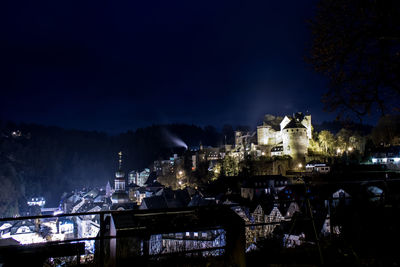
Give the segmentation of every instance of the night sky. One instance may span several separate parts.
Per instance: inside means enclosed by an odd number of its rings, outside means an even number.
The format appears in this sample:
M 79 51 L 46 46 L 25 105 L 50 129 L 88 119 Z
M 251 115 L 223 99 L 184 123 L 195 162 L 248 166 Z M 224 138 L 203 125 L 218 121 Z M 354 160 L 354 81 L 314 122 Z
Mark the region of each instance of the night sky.
M 23 3 L 10 0 L 2 3 L 0 10 L 0 85 L 1 93 L 0 118 L 10 120 L 61 126 L 68 128 L 105 131 L 115 133 L 159 123 L 188 123 L 202 126 L 210 124 L 220 128 L 224 124 L 242 124 L 254 126 L 261 122 L 263 114 L 291 114 L 297 111 L 311 111 L 314 123 L 333 119 L 335 115 L 322 112 L 321 94 L 326 90 L 326 81 L 312 70 L 311 66 L 304 61 L 311 39 L 306 20 L 313 16 L 316 1 L 194 1 L 92 1 L 32 1 Z

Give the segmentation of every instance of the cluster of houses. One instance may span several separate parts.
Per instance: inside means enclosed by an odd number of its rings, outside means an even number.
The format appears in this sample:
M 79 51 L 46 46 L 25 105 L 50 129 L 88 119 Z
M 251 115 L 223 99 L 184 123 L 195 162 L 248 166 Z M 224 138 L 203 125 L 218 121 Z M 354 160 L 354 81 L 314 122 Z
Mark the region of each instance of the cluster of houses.
M 340 233 L 340 225 L 334 225 L 331 220 L 336 208 L 350 203 L 353 194 L 360 194 L 360 189 L 350 185 L 346 188 L 329 185 L 308 186 L 300 176 L 328 174 L 331 170 L 329 165 L 315 160 L 301 166 L 302 175 L 287 175 L 278 168 L 270 175 L 263 175 L 244 178 L 236 177 L 239 187 L 212 194 L 204 192 L 190 186 L 176 190 L 164 186 L 157 181 L 157 177 L 173 172 L 178 176 L 185 176 L 177 168 L 183 164 L 183 159 L 175 154 L 167 160 L 154 161 L 153 169 L 145 169 L 141 172 L 132 171 L 126 176 L 122 169 L 122 153 L 119 152 L 119 168 L 115 174 L 113 188 L 109 182 L 104 189 L 86 189 L 64 194 L 61 199 L 60 206 L 56 208 L 44 208 L 45 199 L 40 197 L 30 199 L 27 204 L 33 207 L 41 207 L 42 214 L 70 214 L 116 210 L 157 210 L 180 209 L 189 207 L 214 207 L 220 205 L 228 206 L 245 225 L 246 251 L 256 249 L 259 241 L 274 237 L 280 238 L 285 247 L 294 247 L 306 243 L 312 243 L 319 238 L 315 235 L 322 236 Z M 265 124 L 257 128 L 257 135 L 236 133 L 235 146 L 224 146 L 220 148 L 201 148 L 192 155 L 192 170 L 196 169 L 200 161 L 209 161 L 212 168 L 227 155 L 237 155 L 241 159 L 245 153 L 254 153 L 258 156 L 288 155 L 300 159 L 305 155 L 311 135 L 311 116 L 298 113 L 290 117 L 286 116 L 277 129 Z M 55 217 L 44 219 L 3 222 L 0 226 L 0 237 L 19 244 L 39 243 L 49 241 L 97 237 L 100 229 L 100 215 L 75 215 L 68 217 Z M 176 229 L 170 233 L 155 233 L 149 240 L 149 254 L 170 253 L 177 252 L 177 247 L 196 249 L 222 246 L 225 242 L 225 229 L 180 231 Z M 376 155 L 371 161 L 375 164 L 381 163 L 398 164 L 400 156 L 397 150 Z M 382 201 L 383 191 L 379 185 L 372 185 L 362 188 L 364 194 L 370 195 L 371 201 Z M 94 253 L 95 245 L 94 241 L 86 241 L 87 252 Z M 258 146 L 250 141 L 258 137 Z M 113 230 L 118 231 L 116 223 Z
M 322 236 L 334 234 L 340 234 L 340 225 L 334 225 L 331 221 L 331 217 L 335 216 L 337 210 L 351 203 L 353 195 L 364 195 L 375 205 L 383 202 L 383 192 L 382 188 L 383 184 L 368 184 L 361 186 L 358 184 L 340 185 L 330 184 L 317 184 L 309 187 L 303 180 L 296 180 L 281 176 L 261 176 L 247 179 L 242 184 L 240 190 L 241 197 L 231 201 L 232 207 L 241 218 L 245 221 L 246 227 L 246 247 L 247 251 L 255 249 L 258 241 L 278 236 L 282 240 L 284 247 L 294 247 L 306 243 L 313 243 Z M 314 224 L 318 236 L 315 236 Z
M 142 210 L 153 209 L 166 211 L 180 209 L 202 207 L 215 207 L 222 206 L 229 207 L 243 223 L 246 241 L 246 251 L 257 249 L 258 242 L 271 238 L 279 238 L 285 247 L 294 247 L 307 243 L 314 243 L 316 238 L 313 224 L 317 230 L 318 237 L 334 234 L 340 234 L 340 225 L 334 225 L 331 221 L 331 217 L 340 206 L 351 204 L 352 194 L 360 194 L 360 189 L 371 197 L 371 201 L 382 202 L 383 190 L 379 185 L 371 185 L 361 188 L 351 184 L 345 187 L 339 187 L 332 185 L 314 185 L 310 187 L 301 179 L 294 179 L 279 175 L 254 176 L 247 178 L 237 178 L 239 187 L 212 194 L 189 188 L 174 190 L 165 187 L 150 178 L 142 187 L 132 184 L 125 187 L 125 183 L 120 184 L 123 176 L 122 170 L 118 170 L 116 174 L 114 188 L 108 183 L 105 189 L 84 190 L 63 195 L 60 208 L 53 211 L 68 214 L 128 209 Z M 75 216 L 11 222 L 5 222 L 0 225 L 0 238 L 20 244 L 40 243 L 45 241 L 95 237 L 99 234 L 100 226 L 100 220 L 99 215 L 75 215 Z M 211 230 L 206 227 L 186 230 L 178 224 L 170 233 L 154 233 L 147 242 L 149 255 L 154 255 L 162 253 L 173 253 L 183 250 L 193 250 L 209 248 L 218 248 L 224 245 L 226 241 L 226 229 L 219 229 Z M 95 241 L 86 241 L 86 252 L 93 254 L 96 246 Z M 117 215 L 113 215 L 113 220 L 109 221 L 110 227 L 118 232 Z M 204 255 L 218 255 L 223 252 L 214 251 Z M 110 249 L 118 250 L 113 243 Z M 39 197 L 36 201 L 45 201 Z M 316 163 L 316 168 L 323 168 Z M 205 219 L 204 224 L 210 223 Z
M 378 149 L 373 153 L 371 161 L 372 161 L 372 164 L 377 165 L 382 165 L 386 166 L 389 170 L 400 170 L 400 146 L 392 146 L 390 147 L 385 147 Z
M 173 190 L 162 185 L 156 179 L 157 175 L 152 175 L 149 169 L 140 172 L 130 172 L 126 180 L 125 173 L 121 170 L 122 160 L 122 153 L 119 153 L 119 168 L 115 175 L 113 189 L 108 181 L 105 189 L 85 189 L 64 194 L 61 198 L 60 206 L 56 208 L 45 208 L 45 200 L 42 196 L 30 199 L 27 204 L 32 207 L 39 207 L 42 215 L 70 214 L 116 210 L 127 210 L 166 209 L 205 206 L 234 203 L 224 200 L 223 193 L 216 196 L 208 195 L 189 187 L 177 190 Z M 73 238 L 89 238 L 94 237 L 98 234 L 100 227 L 99 215 L 81 215 L 68 217 L 56 217 L 38 220 L 29 220 L 3 223 L 0 227 L 0 234 L 2 238 L 11 238 L 20 243 L 25 244 L 68 239 Z M 282 176 L 270 176 L 268 182 L 259 182 L 255 180 L 244 182 L 241 191 L 242 198 L 252 200 L 258 198 L 261 194 L 272 195 L 278 192 L 278 188 L 283 188 L 288 185 L 288 181 Z M 289 219 L 288 215 L 281 216 L 276 206 L 273 215 L 269 215 L 267 221 L 275 221 L 279 218 Z M 169 166 L 179 164 L 180 158 L 175 155 L 168 162 Z M 93 251 L 95 243 L 88 241 L 87 246 L 88 251 Z M 273 227 L 263 229 L 265 233 L 272 231 Z M 259 222 L 261 217 L 257 214 Z M 206 234 L 200 233 L 204 238 Z M 158 171 L 163 172 L 162 167 Z M 213 235 L 208 234 L 208 238 Z M 259 207 L 256 212 L 260 211 Z

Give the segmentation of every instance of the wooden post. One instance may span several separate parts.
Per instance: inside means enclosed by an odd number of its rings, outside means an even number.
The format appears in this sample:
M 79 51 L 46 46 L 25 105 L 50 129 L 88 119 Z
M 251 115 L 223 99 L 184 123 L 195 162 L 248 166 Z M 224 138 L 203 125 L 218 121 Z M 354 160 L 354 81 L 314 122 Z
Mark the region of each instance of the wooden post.
M 99 262 L 100 262 L 99 266 L 103 267 L 104 265 L 104 257 L 105 259 L 104 254 L 104 238 L 105 226 L 104 213 L 100 213 L 100 228 L 99 233 L 100 231 L 99 250 Z

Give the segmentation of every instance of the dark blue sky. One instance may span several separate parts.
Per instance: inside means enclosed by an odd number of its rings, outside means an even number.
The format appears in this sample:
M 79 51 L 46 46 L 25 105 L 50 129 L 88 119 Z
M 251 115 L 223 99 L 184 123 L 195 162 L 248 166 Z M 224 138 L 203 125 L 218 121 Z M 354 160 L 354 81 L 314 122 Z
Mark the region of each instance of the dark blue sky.
M 9 0 L 1 4 L 0 13 L 0 59 L 1 118 L 73 128 L 117 132 L 158 123 L 190 123 L 201 125 L 245 124 L 254 126 L 262 120 L 263 113 L 290 114 L 297 111 L 310 111 L 315 122 L 334 119 L 334 115 L 323 112 L 320 100 L 327 83 L 303 61 L 311 38 L 305 20 L 312 18 L 316 1 L 190 1 L 92 1 L 32 1 L 24 3 Z

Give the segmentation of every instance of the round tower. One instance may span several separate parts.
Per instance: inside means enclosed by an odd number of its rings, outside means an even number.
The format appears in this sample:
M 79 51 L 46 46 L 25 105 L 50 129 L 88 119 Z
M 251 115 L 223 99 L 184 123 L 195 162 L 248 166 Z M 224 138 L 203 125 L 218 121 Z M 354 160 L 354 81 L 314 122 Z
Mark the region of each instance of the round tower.
M 308 149 L 308 145 L 309 140 L 307 134 L 307 128 L 296 118 L 286 125 L 282 132 L 283 150 L 283 154 L 288 155 L 295 159 L 300 159 L 304 158 L 307 153 Z

